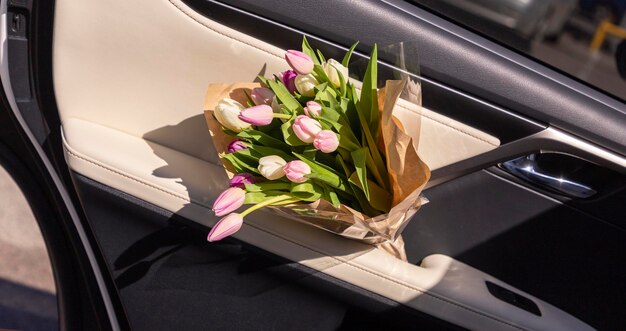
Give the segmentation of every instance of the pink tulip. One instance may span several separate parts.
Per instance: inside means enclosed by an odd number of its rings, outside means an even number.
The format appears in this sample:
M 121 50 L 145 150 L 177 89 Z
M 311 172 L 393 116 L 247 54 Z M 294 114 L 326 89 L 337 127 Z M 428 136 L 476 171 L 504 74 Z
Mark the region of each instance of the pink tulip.
M 306 143 L 311 143 L 314 141 L 315 137 L 322 129 L 321 124 L 316 120 L 311 118 L 304 115 L 298 115 L 294 121 L 292 128 L 297 137 L 302 141 Z
M 209 233 L 207 239 L 210 242 L 218 241 L 235 233 L 240 229 L 243 223 L 243 218 L 240 214 L 236 213 L 231 213 L 216 223 Z
M 248 147 L 243 141 L 239 140 L 233 140 L 227 147 L 227 151 L 228 153 L 232 153 L 240 150 L 247 149 Z
M 239 208 L 243 205 L 245 198 L 245 191 L 238 187 L 232 187 L 227 189 L 219 195 L 215 202 L 214 201 L 213 210 L 216 216 L 222 216 L 227 214 Z
M 253 88 L 250 96 L 253 101 L 256 105 L 271 105 L 273 99 L 275 95 L 273 91 L 267 88 L 259 87 L 257 88 Z
M 285 70 L 281 75 L 281 80 L 289 92 L 292 94 L 296 91 L 295 78 L 297 77 L 297 73 L 295 71 L 291 70 Z
M 229 183 L 230 188 L 231 187 L 238 187 L 242 189 L 246 188 L 245 187 L 245 184 L 254 184 L 255 180 L 254 176 L 248 173 L 240 173 L 232 177 Z
M 311 174 L 311 169 L 309 165 L 302 161 L 296 160 L 295 161 L 291 161 L 286 164 L 283 169 L 287 178 L 291 181 L 295 183 L 304 183 L 307 179 L 306 175 Z
M 306 103 L 306 107 L 304 107 L 304 111 L 307 116 L 314 117 L 320 116 L 322 110 L 322 106 L 318 103 L 314 101 L 309 101 Z
M 263 103 L 262 105 L 253 106 L 242 110 L 239 116 L 239 119 L 245 122 L 258 126 L 262 126 L 270 124 L 272 122 L 274 113 L 272 107 Z
M 314 62 L 309 56 L 302 52 L 294 50 L 288 50 L 285 55 L 285 59 L 294 71 L 301 75 L 305 75 L 311 73 L 314 67 Z
M 337 135 L 333 131 L 327 130 L 321 130 L 315 137 L 313 143 L 314 147 L 324 153 L 329 153 L 333 152 L 337 149 L 339 145 L 339 141 Z

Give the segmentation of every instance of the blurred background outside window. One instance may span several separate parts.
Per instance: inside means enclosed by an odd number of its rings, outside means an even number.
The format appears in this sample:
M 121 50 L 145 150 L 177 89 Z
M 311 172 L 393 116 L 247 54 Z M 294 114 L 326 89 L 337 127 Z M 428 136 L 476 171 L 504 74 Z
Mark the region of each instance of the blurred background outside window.
M 626 101 L 626 0 L 410 0 L 413 2 L 491 39 L 506 45 L 533 57 L 565 73 L 621 99 Z

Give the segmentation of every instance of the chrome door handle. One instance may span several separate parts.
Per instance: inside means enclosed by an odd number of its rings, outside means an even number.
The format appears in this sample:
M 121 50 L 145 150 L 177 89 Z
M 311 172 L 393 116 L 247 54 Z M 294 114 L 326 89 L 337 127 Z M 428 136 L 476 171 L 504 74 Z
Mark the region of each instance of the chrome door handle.
M 545 173 L 539 167 L 536 161 L 537 155 L 533 154 L 501 163 L 499 166 L 503 169 L 520 178 L 538 186 L 558 193 L 569 197 L 578 198 L 589 198 L 598 192 L 586 184 L 580 183 L 564 177 Z

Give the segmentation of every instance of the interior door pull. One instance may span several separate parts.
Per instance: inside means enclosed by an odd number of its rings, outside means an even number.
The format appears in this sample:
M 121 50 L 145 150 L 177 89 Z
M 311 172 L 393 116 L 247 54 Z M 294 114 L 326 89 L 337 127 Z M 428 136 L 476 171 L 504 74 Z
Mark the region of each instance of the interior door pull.
M 598 192 L 588 185 L 578 182 L 561 175 L 556 175 L 547 173 L 540 168 L 538 163 L 536 154 L 532 154 L 527 156 L 522 157 L 501 163 L 500 167 L 514 175 L 533 184 L 569 197 L 578 198 L 589 198 Z

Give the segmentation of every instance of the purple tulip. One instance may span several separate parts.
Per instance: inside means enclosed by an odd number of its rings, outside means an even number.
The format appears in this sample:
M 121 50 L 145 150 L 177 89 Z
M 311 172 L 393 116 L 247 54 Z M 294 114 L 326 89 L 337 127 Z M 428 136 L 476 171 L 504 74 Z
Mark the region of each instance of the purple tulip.
M 302 141 L 306 143 L 311 143 L 314 141 L 315 137 L 322 129 L 321 124 L 316 120 L 311 118 L 304 115 L 298 115 L 294 121 L 292 128 L 297 137 Z
M 232 177 L 229 183 L 230 188 L 231 187 L 238 187 L 242 189 L 246 188 L 245 187 L 245 184 L 253 184 L 256 182 L 254 176 L 248 173 L 240 173 Z
M 281 80 L 286 87 L 288 91 L 292 94 L 296 91 L 295 80 L 296 76 L 297 78 L 297 74 L 295 71 L 291 70 L 285 70 L 281 75 Z
M 238 187 L 232 187 L 227 189 L 219 195 L 215 202 L 214 201 L 213 210 L 216 216 L 222 216 L 234 211 L 242 206 L 245 200 L 245 191 Z
M 210 242 L 218 241 L 235 233 L 240 229 L 243 223 L 243 218 L 240 214 L 236 213 L 231 213 L 216 223 L 209 233 L 207 239 Z
M 339 145 L 339 141 L 337 136 L 335 132 L 328 130 L 321 130 L 315 137 L 313 143 L 314 147 L 324 153 L 329 153 L 333 152 L 337 149 Z
M 272 107 L 268 105 L 264 104 L 246 108 L 240 112 L 239 119 L 250 124 L 258 126 L 262 126 L 267 125 L 271 123 L 274 117 L 274 113 Z
M 283 169 L 287 178 L 291 181 L 295 183 L 304 183 L 307 179 L 306 175 L 311 174 L 311 169 L 309 165 L 304 162 L 299 160 L 294 160 L 296 161 L 291 161 L 286 164 Z
M 240 150 L 247 149 L 248 147 L 243 141 L 239 140 L 233 140 L 227 147 L 227 151 L 228 153 L 232 153 Z

